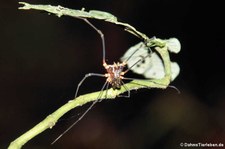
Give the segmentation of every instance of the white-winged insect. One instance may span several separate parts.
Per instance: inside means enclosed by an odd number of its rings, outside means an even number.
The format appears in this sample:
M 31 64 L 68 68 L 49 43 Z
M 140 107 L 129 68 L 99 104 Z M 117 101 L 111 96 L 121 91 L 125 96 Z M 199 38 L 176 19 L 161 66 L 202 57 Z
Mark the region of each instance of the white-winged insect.
M 78 120 L 77 120 L 52 142 L 51 144 L 53 144 L 58 140 L 66 133 L 84 117 L 87 113 L 99 100 L 103 95 L 103 90 L 106 89 L 105 98 L 107 98 L 107 92 L 110 84 L 114 90 L 119 89 L 122 87 L 127 91 L 127 95 L 122 97 L 130 97 L 130 91 L 126 86 L 123 81 L 124 80 L 131 80 L 129 81 L 136 80 L 143 80 L 141 79 L 137 79 L 124 77 L 125 74 L 130 70 L 134 71 L 135 73 L 136 65 L 137 65 L 145 60 L 150 61 L 149 57 L 151 57 L 152 53 L 146 53 L 147 50 L 145 51 L 146 46 L 141 48 L 136 48 L 139 46 L 142 46 L 143 43 L 139 43 L 142 45 L 136 45 L 137 47 L 135 48 L 130 48 L 122 59 L 122 62 L 118 62 L 111 64 L 110 65 L 106 63 L 105 56 L 105 43 L 104 34 L 90 22 L 85 18 L 78 18 L 83 20 L 89 25 L 100 35 L 102 42 L 102 49 L 103 57 L 102 62 L 103 60 L 103 66 L 106 71 L 106 73 L 105 74 L 93 73 L 89 73 L 84 76 L 77 86 L 77 88 L 75 94 L 75 98 L 77 97 L 79 89 L 83 82 L 89 77 L 95 76 L 98 77 L 103 77 L 107 78 L 102 88 L 100 93 L 97 98 L 89 107 L 79 118 Z M 143 51 L 144 49 L 145 53 L 144 55 L 140 54 L 139 50 Z M 131 57 L 143 57 L 140 59 L 134 59 Z M 127 67 L 129 67 L 125 70 L 123 70 Z M 154 65 L 154 64 L 155 63 L 151 64 Z
M 151 79 L 160 79 L 164 77 L 165 76 L 164 65 L 162 60 L 158 54 L 156 52 L 152 52 L 142 41 L 134 46 L 128 49 L 121 59 L 121 61 L 123 61 L 130 57 L 128 62 L 127 60 L 127 65 L 129 69 L 133 71 L 135 73 L 142 75 L 146 78 Z M 181 48 L 181 46 L 179 40 L 175 38 L 171 38 L 167 40 L 165 40 L 168 51 L 174 53 L 179 53 Z M 179 65 L 175 62 L 171 62 L 171 81 L 173 81 L 178 75 L 180 71 Z M 138 64 L 134 64 L 138 62 L 136 61 L 140 61 L 139 62 Z M 132 57 L 129 56 L 132 55 Z

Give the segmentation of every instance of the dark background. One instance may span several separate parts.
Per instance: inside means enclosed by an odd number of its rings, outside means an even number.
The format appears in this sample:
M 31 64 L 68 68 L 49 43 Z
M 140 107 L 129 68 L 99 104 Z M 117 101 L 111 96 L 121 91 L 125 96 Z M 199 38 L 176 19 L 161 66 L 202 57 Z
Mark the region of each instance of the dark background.
M 87 10 L 94 9 L 110 12 L 122 20 L 132 25 L 150 37 L 154 36 L 164 39 L 176 37 L 181 41 L 182 49 L 178 55 L 171 55 L 172 60 L 177 61 L 181 68 L 180 76 L 171 84 L 180 89 L 181 94 L 170 88 L 165 90 L 155 89 L 133 91 L 130 98 L 118 98 L 114 100 L 106 100 L 99 103 L 70 131 L 52 146 L 50 144 L 55 138 L 77 119 L 88 106 L 73 110 L 64 116 L 52 130 L 47 130 L 27 143 L 23 148 L 35 149 L 44 148 L 55 148 L 60 149 L 64 148 L 95 149 L 144 149 L 155 148 L 170 149 L 181 148 L 180 143 L 225 143 L 225 121 L 224 116 L 225 100 L 225 47 L 224 10 L 222 2 L 213 1 L 205 2 L 170 0 L 141 0 L 137 1 L 131 0 L 118 1 L 106 0 L 55 1 L 36 0 L 31 2 L 35 4 L 45 4 L 60 5 L 75 9 L 80 9 L 84 6 Z M 80 20 L 68 17 L 57 17 L 43 12 L 31 10 L 27 11 L 18 10 L 18 2 L 10 1 L 1 1 L 0 8 L 0 117 L 0 148 L 7 148 L 9 143 L 31 128 L 55 110 L 74 97 L 75 90 L 78 83 L 86 73 L 92 72 L 105 73 L 102 64 L 101 41 L 99 35 L 86 24 Z M 106 45 L 106 56 L 109 63 L 117 61 L 129 47 L 141 41 L 119 27 L 102 21 L 90 21 L 105 33 Z M 86 81 L 80 89 L 80 95 L 99 90 L 104 83 L 104 79 L 94 78 Z

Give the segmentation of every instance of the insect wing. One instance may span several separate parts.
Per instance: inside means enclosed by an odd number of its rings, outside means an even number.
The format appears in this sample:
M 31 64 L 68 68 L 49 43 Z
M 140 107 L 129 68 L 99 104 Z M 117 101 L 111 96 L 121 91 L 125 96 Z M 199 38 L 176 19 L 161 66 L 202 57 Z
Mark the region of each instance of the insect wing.
M 129 68 L 135 73 L 140 74 L 147 78 L 152 79 L 160 79 L 164 77 L 165 76 L 165 72 L 163 62 L 159 55 L 155 52 L 149 53 L 149 50 L 143 42 L 141 42 L 133 46 L 127 50 L 127 51 L 121 59 L 123 61 L 129 60 L 127 62 L 128 69 Z M 167 39 L 168 49 L 172 49 L 173 52 L 179 52 L 180 48 L 180 43 L 176 38 L 172 38 L 168 40 Z M 179 65 L 175 62 L 171 62 L 171 80 L 173 81 L 178 75 L 180 71 L 180 69 Z
M 154 52 L 153 52 L 151 56 L 151 63 L 148 64 L 147 62 L 145 65 L 150 65 L 152 66 L 148 68 L 143 75 L 147 78 L 158 79 L 159 79 L 163 78 L 165 74 L 164 70 L 164 66 L 162 61 L 160 57 Z
M 178 39 L 176 38 L 171 38 L 167 40 L 166 39 L 166 43 L 169 51 L 173 53 L 179 53 L 181 49 L 181 45 Z
M 147 69 L 143 75 L 147 78 L 161 79 L 162 78 L 165 76 L 164 66 L 161 58 L 154 52 L 153 52 L 151 56 L 151 66 L 148 70 Z M 178 75 L 180 71 L 180 69 L 179 65 L 175 62 L 171 62 L 171 81 L 173 81 Z
M 127 66 L 134 72 L 138 74 L 139 74 L 143 75 L 147 69 L 148 70 L 150 66 L 151 68 L 151 56 L 148 51 L 148 48 L 143 44 L 145 43 L 141 42 L 133 46 L 127 50 L 127 51 L 123 56 L 121 59 L 121 61 L 127 61 Z M 146 65 L 147 64 L 149 65 Z
M 179 63 L 173 62 L 171 62 L 171 74 L 172 72 L 171 77 L 171 81 L 172 81 L 178 76 L 180 72 L 180 68 L 178 64 Z

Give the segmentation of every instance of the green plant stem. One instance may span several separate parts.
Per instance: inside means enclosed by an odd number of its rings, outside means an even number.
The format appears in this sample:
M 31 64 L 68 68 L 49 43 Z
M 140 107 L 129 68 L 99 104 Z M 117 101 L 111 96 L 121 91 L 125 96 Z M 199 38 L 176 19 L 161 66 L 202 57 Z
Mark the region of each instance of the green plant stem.
M 9 149 L 20 149 L 23 145 L 36 136 L 42 132 L 49 128 L 51 129 L 57 122 L 59 118 L 72 109 L 83 105 L 87 103 L 95 100 L 104 99 L 106 91 L 104 91 L 103 96 L 102 94 L 101 98 L 97 98 L 99 95 L 101 91 L 97 92 L 96 92 L 83 95 L 73 100 L 71 100 L 67 103 L 51 114 L 47 116 L 44 120 L 22 135 L 12 142 L 8 148 Z M 163 79 L 159 80 L 154 80 L 154 82 L 150 81 L 133 81 L 129 83 L 126 84 L 126 87 L 130 90 L 136 90 L 140 88 L 144 88 L 144 86 L 148 86 L 154 88 L 166 88 L 166 86 L 162 85 L 158 85 L 163 83 L 168 82 L 168 79 Z M 127 91 L 123 88 L 119 89 L 121 90 L 117 90 L 109 89 L 107 92 L 107 99 L 115 99 L 115 97 Z M 141 84 L 143 85 L 138 85 Z

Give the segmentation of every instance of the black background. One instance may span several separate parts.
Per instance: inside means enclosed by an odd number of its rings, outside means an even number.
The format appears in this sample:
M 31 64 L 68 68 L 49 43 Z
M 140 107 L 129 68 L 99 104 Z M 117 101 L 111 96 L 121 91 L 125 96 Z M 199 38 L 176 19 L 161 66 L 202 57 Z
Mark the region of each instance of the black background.
M 23 148 L 58 148 L 101 149 L 105 148 L 112 149 L 119 148 L 136 149 L 163 148 L 168 149 L 181 148 L 180 143 L 225 143 L 225 136 L 224 132 L 225 126 L 224 112 L 225 106 L 225 70 L 225 47 L 224 10 L 222 2 L 213 1 L 209 2 L 168 0 L 141 0 L 137 1 L 131 0 L 118 1 L 106 0 L 55 1 L 34 0 L 32 4 L 45 4 L 60 5 L 74 9 L 86 8 L 88 10 L 95 9 L 110 12 L 122 20 L 132 25 L 150 37 L 154 36 L 164 39 L 175 37 L 180 40 L 182 47 L 181 52 L 177 55 L 171 55 L 171 59 L 178 62 L 181 68 L 180 75 L 172 84 L 181 90 L 180 96 L 171 87 L 165 90 L 155 89 L 133 91 L 130 98 L 117 98 L 117 100 L 106 100 L 98 104 L 71 130 L 54 145 L 49 145 L 57 136 L 76 120 L 79 116 L 88 106 L 84 106 L 66 114 L 52 130 L 47 130 L 27 143 Z M 19 4 L 14 1 L 1 1 L 0 8 L 0 97 L 1 101 L 0 108 L 0 148 L 7 148 L 9 143 L 31 128 L 62 105 L 74 97 L 75 90 L 78 83 L 87 72 L 105 73 L 102 64 L 102 57 L 101 40 L 97 33 L 81 20 L 68 17 L 57 17 L 43 12 L 31 10 L 27 11 L 18 10 Z M 118 61 L 125 51 L 140 40 L 116 26 L 102 21 L 90 20 L 105 34 L 106 44 L 106 56 L 109 63 Z M 105 81 L 101 78 L 93 78 L 86 81 L 80 89 L 80 95 L 99 90 Z

